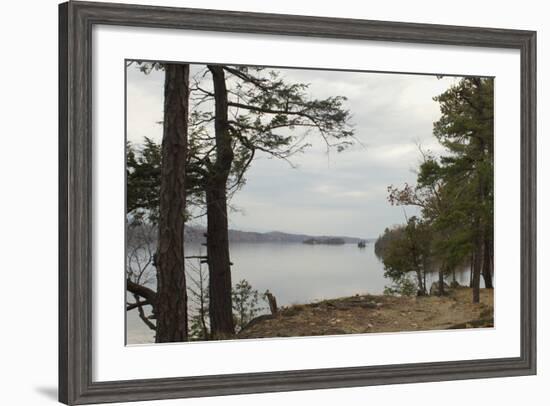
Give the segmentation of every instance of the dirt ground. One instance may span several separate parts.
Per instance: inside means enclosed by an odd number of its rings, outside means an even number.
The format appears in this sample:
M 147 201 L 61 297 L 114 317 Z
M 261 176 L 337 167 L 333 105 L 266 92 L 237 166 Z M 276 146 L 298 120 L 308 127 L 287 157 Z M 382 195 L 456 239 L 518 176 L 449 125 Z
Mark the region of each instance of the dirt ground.
M 465 328 L 493 327 L 493 289 L 481 289 L 481 303 L 473 305 L 472 300 L 472 289 L 462 287 L 451 290 L 447 296 L 403 297 L 364 295 L 328 300 L 302 305 L 295 305 L 281 309 L 276 316 L 261 316 L 250 323 L 238 334 L 238 338 L 255 338 L 305 336 L 407 331 L 433 330 Z

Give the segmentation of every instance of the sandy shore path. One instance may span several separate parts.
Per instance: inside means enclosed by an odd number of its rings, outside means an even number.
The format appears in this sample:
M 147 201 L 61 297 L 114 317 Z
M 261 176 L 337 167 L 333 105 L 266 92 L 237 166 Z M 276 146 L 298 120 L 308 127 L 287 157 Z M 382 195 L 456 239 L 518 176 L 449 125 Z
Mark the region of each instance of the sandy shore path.
M 493 327 L 493 289 L 481 289 L 481 303 L 472 304 L 472 289 L 462 287 L 451 290 L 447 296 L 403 297 L 364 295 L 322 301 L 310 304 L 292 306 L 281 309 L 276 316 L 262 316 L 251 322 L 244 330 L 239 333 L 238 338 L 255 338 L 305 336 L 382 332 L 414 331 L 465 328 Z

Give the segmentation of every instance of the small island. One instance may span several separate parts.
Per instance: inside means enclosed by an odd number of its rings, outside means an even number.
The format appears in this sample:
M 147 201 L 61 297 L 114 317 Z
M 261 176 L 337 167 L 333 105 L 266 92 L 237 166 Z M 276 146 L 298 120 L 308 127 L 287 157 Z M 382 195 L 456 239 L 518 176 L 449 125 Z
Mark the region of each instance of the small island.
M 345 240 L 341 238 L 332 237 L 330 238 L 309 238 L 304 240 L 303 242 L 304 244 L 315 245 L 341 245 L 345 244 Z

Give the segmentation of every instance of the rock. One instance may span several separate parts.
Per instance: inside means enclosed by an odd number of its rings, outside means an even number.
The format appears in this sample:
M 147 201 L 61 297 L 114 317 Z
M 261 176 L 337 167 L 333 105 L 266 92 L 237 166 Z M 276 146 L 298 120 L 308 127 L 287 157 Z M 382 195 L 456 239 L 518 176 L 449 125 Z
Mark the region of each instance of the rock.
M 264 321 L 270 320 L 275 318 L 275 316 L 273 315 L 261 315 L 257 317 L 248 322 L 248 324 L 243 327 L 241 331 L 245 331 L 245 330 L 250 328 L 255 325 Z
M 293 307 L 284 309 L 283 311 L 282 309 L 282 313 L 284 316 L 291 317 L 296 315 L 302 311 L 303 311 L 303 308 L 296 306 Z
M 361 307 L 365 308 L 376 309 L 378 307 L 376 303 L 374 302 L 366 302 L 361 305 Z
M 435 282 L 433 282 L 430 288 L 429 293 L 429 294 L 433 296 L 435 295 L 439 295 L 439 282 L 437 281 Z M 449 290 L 449 285 L 446 283 L 444 283 L 444 294 L 448 294 Z
M 493 308 L 491 307 L 486 307 L 481 310 L 479 317 L 481 319 L 493 319 Z

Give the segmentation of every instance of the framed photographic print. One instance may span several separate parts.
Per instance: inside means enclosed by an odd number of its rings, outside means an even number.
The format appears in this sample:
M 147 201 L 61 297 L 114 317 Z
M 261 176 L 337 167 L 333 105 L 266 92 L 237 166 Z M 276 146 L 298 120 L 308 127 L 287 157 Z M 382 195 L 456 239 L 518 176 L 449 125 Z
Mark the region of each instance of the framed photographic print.
M 158 399 L 536 374 L 535 181 L 536 109 L 535 32 L 525 31 L 68 1 L 59 7 L 60 311 L 60 402 L 74 404 Z

